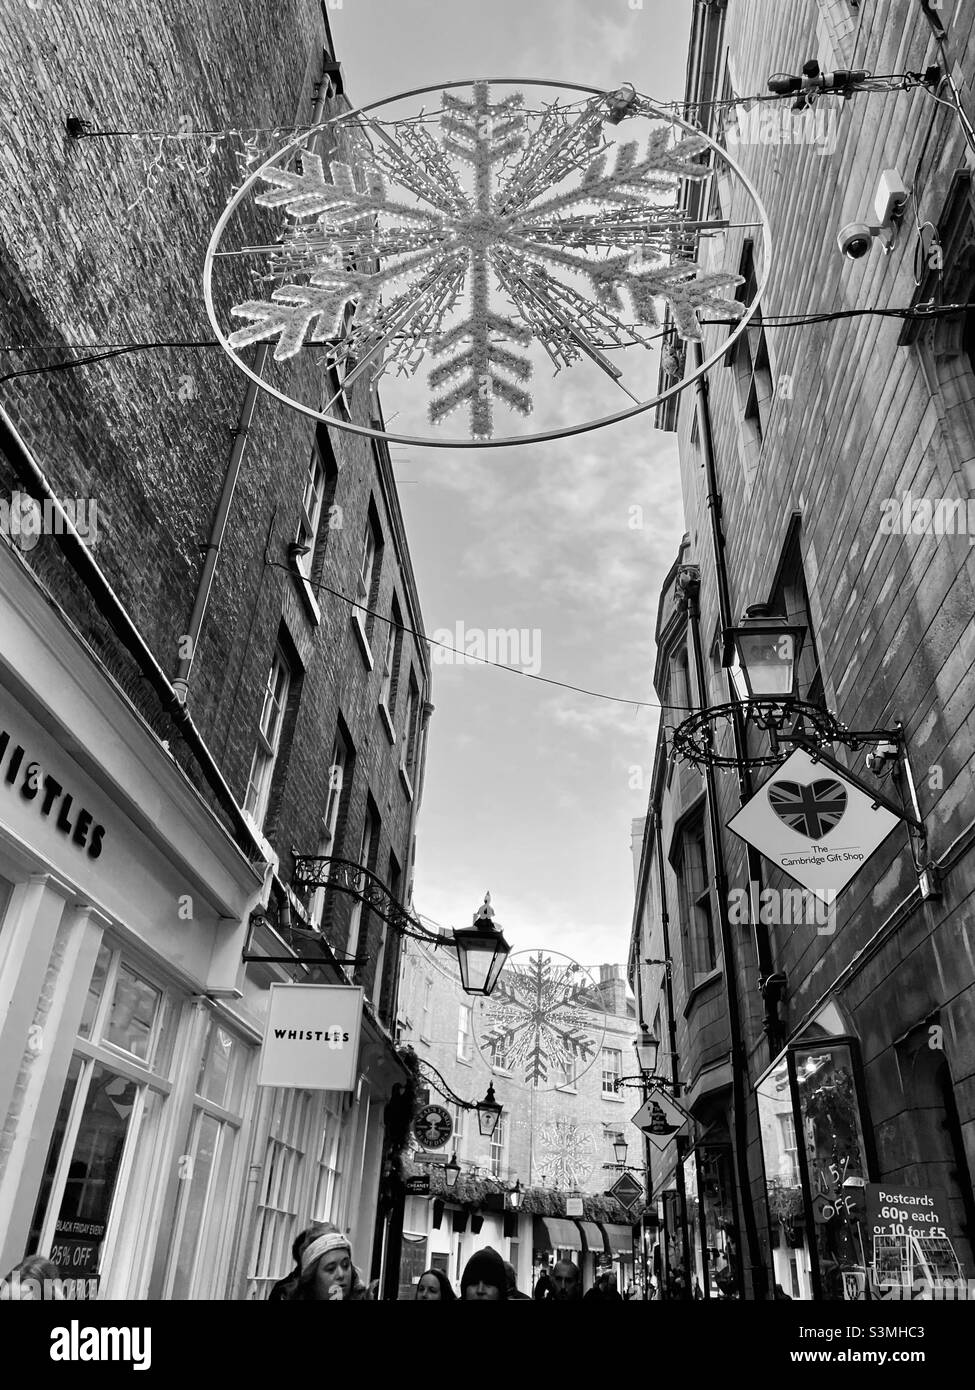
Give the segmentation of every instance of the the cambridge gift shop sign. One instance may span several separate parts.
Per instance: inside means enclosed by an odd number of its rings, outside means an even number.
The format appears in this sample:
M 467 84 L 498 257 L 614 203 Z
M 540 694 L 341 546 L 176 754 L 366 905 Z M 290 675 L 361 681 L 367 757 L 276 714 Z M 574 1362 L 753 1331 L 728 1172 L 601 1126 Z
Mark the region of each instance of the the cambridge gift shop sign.
M 360 987 L 350 986 L 273 983 L 270 987 L 269 1011 L 259 1067 L 258 1084 L 265 1086 L 350 1092 L 355 1089 L 358 1071 L 359 1042 L 364 990 Z

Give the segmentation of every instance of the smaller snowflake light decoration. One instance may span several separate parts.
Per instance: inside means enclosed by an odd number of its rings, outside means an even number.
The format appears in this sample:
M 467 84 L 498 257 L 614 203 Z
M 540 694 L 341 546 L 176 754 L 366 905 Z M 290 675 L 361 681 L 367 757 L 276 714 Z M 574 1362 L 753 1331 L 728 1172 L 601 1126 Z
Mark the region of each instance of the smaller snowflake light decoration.
M 538 1162 L 546 1175 L 546 1184 L 554 1188 L 570 1190 L 583 1187 L 591 1176 L 595 1165 L 596 1144 L 592 1129 L 579 1124 L 569 1116 L 563 1115 L 541 1125 L 539 1136 Z
M 565 1076 L 582 1075 L 593 1065 L 600 1051 L 605 1032 L 604 1015 L 596 987 L 583 968 L 566 956 L 538 949 L 511 956 L 490 998 L 478 1000 L 475 1035 L 481 1055 L 493 1066 L 500 1065 L 527 1086 L 544 1091 L 565 1084 Z
M 493 442 L 497 407 L 526 417 L 534 410 L 530 382 L 546 357 L 555 372 L 580 367 L 646 409 L 654 400 L 642 400 L 625 384 L 621 358 L 637 353 L 632 384 L 646 383 L 646 350 L 659 339 L 663 306 L 675 339 L 699 341 L 709 318 L 742 319 L 747 309 L 733 294 L 742 277 L 728 270 L 704 271 L 694 258 L 699 236 L 725 223 L 688 220 L 677 198 L 682 184 L 701 184 L 714 174 L 707 152 L 737 168 L 712 140 L 628 88 L 566 104 L 557 100 L 529 110 L 522 90 L 499 96 L 487 81 L 447 84 L 434 114 L 386 119 L 363 115 L 400 97 L 334 118 L 321 129 L 333 148 L 326 157 L 298 139 L 254 171 L 221 218 L 207 254 L 207 308 L 221 342 L 245 371 L 237 352 L 259 341 L 274 342 L 273 361 L 283 364 L 308 348 L 323 348 L 325 369 L 343 375 L 346 388 L 362 378 L 372 387 L 386 371 L 413 377 L 430 358 L 428 419 L 435 432 L 454 412 L 465 411 L 473 444 Z M 237 324 L 228 333 L 217 318 L 210 279 L 215 255 L 231 256 L 265 254 L 264 297 L 237 300 L 228 311 Z M 249 189 L 256 207 L 283 219 L 274 244 L 215 252 L 231 212 Z M 502 440 L 511 443 L 575 432 L 635 413 L 630 409 L 550 433 Z M 389 439 L 449 445 L 459 441 L 387 435 Z M 350 422 L 298 405 L 342 428 L 356 428 Z M 525 87 L 569 87 L 532 81 Z

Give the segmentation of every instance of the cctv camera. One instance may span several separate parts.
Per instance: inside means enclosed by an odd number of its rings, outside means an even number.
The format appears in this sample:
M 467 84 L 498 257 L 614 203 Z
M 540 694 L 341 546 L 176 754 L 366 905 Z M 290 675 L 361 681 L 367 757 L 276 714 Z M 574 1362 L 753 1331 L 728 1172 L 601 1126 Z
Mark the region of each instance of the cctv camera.
M 873 238 L 880 234 L 881 227 L 859 222 L 848 224 L 842 228 L 837 237 L 837 244 L 843 255 L 857 261 L 867 255 L 871 247 Z

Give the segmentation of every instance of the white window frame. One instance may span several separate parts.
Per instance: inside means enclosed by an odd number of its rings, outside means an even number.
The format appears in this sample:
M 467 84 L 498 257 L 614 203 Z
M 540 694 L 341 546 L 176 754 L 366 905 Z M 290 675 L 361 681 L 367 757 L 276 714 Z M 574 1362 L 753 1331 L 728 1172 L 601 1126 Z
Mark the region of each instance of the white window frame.
M 499 1118 L 490 1139 L 489 1157 L 490 1161 L 490 1170 L 495 1177 L 503 1179 L 506 1173 L 507 1141 L 507 1127 L 505 1121 L 506 1117 L 503 1113 Z
M 88 1037 L 77 1036 L 71 1053 L 80 1065 L 41 1226 L 37 1248 L 49 1252 L 57 1242 L 56 1226 L 94 1071 L 99 1064 L 137 1087 L 123 1145 L 102 1244 L 99 1299 L 141 1296 L 149 1276 L 153 1248 L 144 1238 L 161 1199 L 162 1176 L 154 1159 L 169 1122 L 165 1104 L 173 1092 L 172 1071 L 180 1023 L 180 1006 L 174 991 L 153 976 L 127 951 L 106 937 L 102 944 L 112 951 Z M 147 1062 L 106 1039 L 119 971 L 122 964 L 161 993 L 153 1024 Z M 156 1056 L 165 1027 L 171 1029 L 172 1043 L 160 1071 Z M 156 1098 L 153 1112 L 147 1113 L 150 1096 Z
M 426 977 L 424 981 L 424 990 L 421 1009 L 421 1015 L 419 1032 L 422 1040 L 429 1042 L 431 1038 L 429 1026 L 430 1025 L 433 982 L 432 977 Z
M 387 726 L 392 742 L 395 742 L 395 732 L 392 722 L 392 711 L 391 700 L 398 631 L 398 624 L 392 615 L 387 627 L 387 639 L 385 644 L 382 667 L 382 681 L 379 702 L 381 710 L 385 713 Z
M 186 1300 L 213 1300 L 225 1295 L 229 1254 L 228 1244 L 234 1227 L 232 1199 L 237 1187 L 234 1178 L 244 1159 L 240 1141 L 254 1055 L 253 1049 L 220 1018 L 212 1014 L 200 1058 L 202 1068 L 216 1029 L 230 1036 L 234 1045 L 240 1049 L 233 1063 L 232 1085 L 236 1084 L 237 1101 L 234 1109 L 205 1098 L 195 1089 L 186 1152 L 182 1157 L 194 1162 L 203 1126 L 208 1119 L 219 1125 L 219 1138 L 208 1180 L 203 1210 L 198 1221 L 199 1233 L 194 1252 Z M 182 1183 L 169 1241 L 163 1299 L 172 1301 L 192 1172 L 188 1180 Z M 224 1167 L 225 1153 L 228 1143 L 231 1147 L 228 1165 Z M 221 1181 L 226 1172 L 227 1182 Z
M 356 594 L 357 603 L 368 606 L 372 585 L 378 548 L 377 539 L 371 517 L 367 516 L 361 552 Z
M 369 870 L 369 858 L 372 851 L 375 828 L 372 815 L 367 806 L 362 829 L 358 862 L 364 869 Z M 355 899 L 350 917 L 348 938 L 345 954 L 349 959 L 355 957 L 358 947 L 363 907 L 362 901 Z M 346 967 L 356 973 L 358 967 L 350 966 Z
M 348 747 L 341 733 L 337 732 L 334 739 L 328 771 L 328 787 L 325 809 L 322 820 L 322 832 L 318 842 L 317 854 L 324 857 L 332 854 L 335 850 L 337 827 L 349 756 Z M 311 921 L 316 928 L 321 929 L 327 889 L 324 885 L 314 890 L 309 910 Z
M 302 504 L 302 510 L 296 537 L 296 544 L 308 548 L 306 554 L 297 556 L 296 564 L 306 580 L 310 581 L 313 561 L 318 537 L 327 479 L 324 461 L 316 444 L 312 447 Z
M 467 1064 L 471 1063 L 473 1059 L 473 1006 L 461 1003 L 458 1008 L 457 1046 L 456 1051 L 458 1060 Z M 465 1040 L 468 1046 L 468 1050 L 464 1051 Z
M 263 827 L 267 812 L 274 771 L 279 751 L 285 711 L 291 686 L 292 672 L 281 646 L 276 646 L 266 685 L 257 743 L 252 762 L 244 804 L 244 812 L 259 829 Z
M 622 1075 L 622 1049 L 607 1047 L 602 1047 L 600 1060 L 601 1064 L 602 1082 L 601 1089 L 603 1097 L 617 1098 L 618 1093 L 614 1089 L 612 1081 Z M 616 1059 L 607 1065 L 607 1058 Z

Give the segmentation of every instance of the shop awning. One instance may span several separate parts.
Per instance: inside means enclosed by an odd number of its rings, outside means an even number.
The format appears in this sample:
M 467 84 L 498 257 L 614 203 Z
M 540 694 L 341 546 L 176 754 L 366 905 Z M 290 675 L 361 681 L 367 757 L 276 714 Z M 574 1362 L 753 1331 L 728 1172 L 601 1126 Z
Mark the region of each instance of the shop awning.
M 588 1252 L 599 1254 L 605 1253 L 605 1243 L 603 1234 L 597 1223 L 579 1220 L 577 1223 L 583 1235 L 586 1248 Z
M 575 1222 L 566 1218 L 550 1217 L 535 1217 L 534 1222 L 534 1244 L 536 1250 L 552 1250 L 559 1248 L 582 1252 L 581 1232 Z
M 607 1239 L 607 1248 L 614 1255 L 632 1254 L 633 1246 L 633 1235 L 631 1226 L 614 1223 L 599 1223 Z

